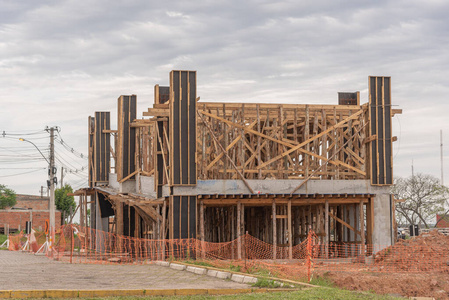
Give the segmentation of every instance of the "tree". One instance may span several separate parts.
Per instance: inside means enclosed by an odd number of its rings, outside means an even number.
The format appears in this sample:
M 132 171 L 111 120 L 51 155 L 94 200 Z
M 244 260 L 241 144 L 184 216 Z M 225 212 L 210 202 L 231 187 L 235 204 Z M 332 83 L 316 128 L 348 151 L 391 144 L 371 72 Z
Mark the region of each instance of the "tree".
M 4 185 L 0 184 L 0 209 L 4 209 L 8 207 L 12 207 L 17 203 L 16 199 L 16 195 L 14 191 L 13 190 L 8 188 Z
M 399 178 L 395 179 L 395 184 L 392 190 L 392 193 L 398 195 L 395 197 L 406 200 L 405 201 L 396 205 L 397 219 L 397 223 L 422 224 L 428 229 L 428 223 L 434 221 L 437 213 L 444 212 L 445 204 L 449 195 L 449 189 L 442 185 L 437 178 L 431 175 L 422 174 L 418 174 L 407 178 Z
M 66 194 L 70 193 L 74 193 L 72 187 L 68 184 L 67 184 L 62 187 L 58 189 L 55 190 L 55 204 L 57 209 L 66 212 L 67 215 L 70 214 L 70 210 L 72 209 L 72 214 L 76 208 L 76 204 L 73 196 L 69 196 Z

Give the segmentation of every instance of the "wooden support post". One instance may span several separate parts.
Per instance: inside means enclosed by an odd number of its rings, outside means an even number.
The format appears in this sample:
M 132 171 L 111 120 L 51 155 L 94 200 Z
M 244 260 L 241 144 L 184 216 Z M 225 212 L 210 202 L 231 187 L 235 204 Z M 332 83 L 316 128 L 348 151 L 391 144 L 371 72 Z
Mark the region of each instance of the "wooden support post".
M 236 224 L 237 230 L 237 257 L 240 261 L 242 259 L 241 255 L 242 251 L 241 238 L 241 227 L 240 223 L 241 217 L 241 206 L 240 202 L 238 203 L 237 204 L 237 220 Z
M 165 247 L 166 229 L 166 201 L 165 199 L 163 204 L 162 211 L 162 218 L 161 235 L 160 239 L 162 242 L 162 259 L 164 262 L 165 258 Z
M 291 209 L 292 211 L 291 203 L 291 199 L 289 199 L 288 202 L 288 212 L 287 210 L 288 218 L 288 234 L 289 252 L 289 258 L 290 260 L 293 258 L 292 251 L 293 242 L 292 239 L 292 214 Z
M 364 253 L 365 239 L 364 213 L 364 204 L 362 199 L 360 202 L 359 208 L 360 222 L 360 227 L 361 245 L 361 254 L 363 257 Z
M 205 239 L 204 232 L 204 205 L 203 200 L 201 200 L 200 205 L 200 230 L 201 248 L 201 256 L 203 260 L 205 257 L 205 252 L 204 243 Z
M 276 219 L 276 204 L 275 199 L 273 199 L 272 208 L 272 216 L 273 242 L 273 257 L 274 261 L 276 259 L 277 247 L 277 238 Z
M 141 219 L 140 215 L 135 210 L 135 224 L 134 237 L 137 238 L 141 238 L 141 234 L 140 236 L 141 231 L 140 229 Z
M 124 233 L 124 225 L 123 220 L 124 222 L 123 207 L 123 203 L 117 200 L 116 201 L 116 216 L 115 214 L 116 220 L 116 231 L 117 235 L 123 235 Z
M 327 199 L 325 202 L 325 258 L 328 258 L 328 254 L 329 238 L 329 203 Z
M 236 238 L 235 218 L 235 209 L 232 205 L 231 210 L 231 215 L 230 219 L 231 219 L 230 223 L 231 229 L 231 241 L 234 241 Z M 235 255 L 234 251 L 232 251 L 231 255 L 231 259 L 234 259 Z
M 241 229 L 240 230 L 242 236 L 246 235 L 245 234 L 245 228 L 244 224 L 245 216 L 245 209 L 244 204 L 240 203 L 241 208 L 240 223 L 241 221 L 240 225 Z M 241 257 L 243 257 L 243 253 L 245 255 L 245 259 L 247 258 L 246 255 L 246 244 L 244 244 L 245 240 L 242 240 L 243 246 L 241 250 L 242 252 L 243 250 Z
M 371 233 L 371 237 L 369 241 L 369 242 L 372 246 L 374 243 L 374 237 L 373 239 L 374 233 L 374 200 L 377 198 L 373 197 L 370 197 L 369 201 L 370 211 L 370 219 Z
M 85 227 L 91 227 L 89 223 L 88 222 L 90 216 L 88 216 L 87 211 L 87 192 L 85 189 L 84 194 L 84 204 L 85 220 Z M 86 233 L 86 240 L 87 242 L 88 234 L 88 233 Z
M 80 223 L 81 227 L 82 227 L 86 226 L 84 224 L 84 210 L 83 195 L 80 195 L 79 198 L 80 214 Z

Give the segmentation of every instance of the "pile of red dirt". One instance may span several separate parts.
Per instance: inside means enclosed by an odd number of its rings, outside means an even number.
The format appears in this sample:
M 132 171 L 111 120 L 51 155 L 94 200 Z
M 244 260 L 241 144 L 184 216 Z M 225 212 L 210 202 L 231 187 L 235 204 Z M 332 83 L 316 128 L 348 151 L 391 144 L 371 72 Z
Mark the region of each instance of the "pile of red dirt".
M 382 273 L 370 273 L 360 272 L 356 273 L 334 272 L 326 272 L 323 276 L 332 282 L 338 287 L 356 291 L 369 291 L 377 294 L 412 297 L 432 297 L 436 299 L 449 299 L 449 274 L 438 274 L 396 273 L 392 274 Z
M 441 273 L 449 273 L 449 236 L 446 236 L 435 230 L 428 233 L 426 233 L 408 240 L 401 240 L 394 245 L 377 252 L 374 257 L 374 265 L 376 270 L 381 271 L 392 271 L 399 272 L 403 271 L 408 272 L 429 272 L 437 270 Z

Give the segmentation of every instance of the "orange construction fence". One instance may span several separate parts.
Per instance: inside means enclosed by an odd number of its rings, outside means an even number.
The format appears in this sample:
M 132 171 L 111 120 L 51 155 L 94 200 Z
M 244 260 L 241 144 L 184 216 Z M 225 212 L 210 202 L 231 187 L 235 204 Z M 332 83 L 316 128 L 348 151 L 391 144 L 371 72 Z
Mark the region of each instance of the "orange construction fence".
M 115 234 L 75 225 L 65 225 L 57 232 L 51 257 L 58 260 L 68 261 L 72 263 L 119 264 L 140 264 L 163 260 L 176 260 L 180 261 L 193 260 L 201 261 L 205 264 L 218 267 L 239 267 L 240 270 L 262 272 L 267 271 L 272 275 L 294 279 L 310 279 L 312 272 L 319 270 L 333 271 L 404 272 L 449 272 L 449 237 L 434 231 L 412 239 L 398 242 L 394 246 L 364 245 L 357 243 L 334 243 L 322 244 L 314 233 L 310 232 L 306 239 L 291 249 L 287 246 L 273 246 L 247 234 L 232 241 L 220 243 L 203 242 L 197 239 L 155 240 L 120 236 Z M 10 235 L 10 250 L 19 250 L 26 242 L 27 236 L 22 233 L 14 236 Z M 28 248 L 34 253 L 45 241 L 44 233 L 35 233 L 36 245 Z

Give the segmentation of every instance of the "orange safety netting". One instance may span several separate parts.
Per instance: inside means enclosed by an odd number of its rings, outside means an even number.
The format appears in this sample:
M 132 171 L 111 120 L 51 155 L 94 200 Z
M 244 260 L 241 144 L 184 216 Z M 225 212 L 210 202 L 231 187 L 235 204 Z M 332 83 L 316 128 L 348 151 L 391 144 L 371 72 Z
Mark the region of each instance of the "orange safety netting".
M 370 245 L 362 245 L 358 243 L 336 243 L 320 244 L 317 236 L 311 231 L 303 242 L 294 246 L 290 250 L 288 246 L 277 246 L 275 255 L 273 246 L 247 234 L 229 242 L 219 243 L 203 242 L 197 239 L 153 240 L 129 237 L 74 225 L 65 225 L 56 233 L 55 242 L 51 256 L 55 259 L 74 263 L 127 264 L 139 264 L 162 260 L 195 261 L 204 265 L 233 269 L 257 274 L 268 275 L 297 280 L 310 279 L 315 271 L 380 272 L 449 272 L 449 237 L 434 231 L 409 240 L 401 241 L 392 246 Z M 27 238 L 22 232 L 10 238 L 10 250 L 19 250 L 26 242 Z M 45 242 L 45 235 L 36 232 L 36 246 L 28 248 L 33 252 Z

